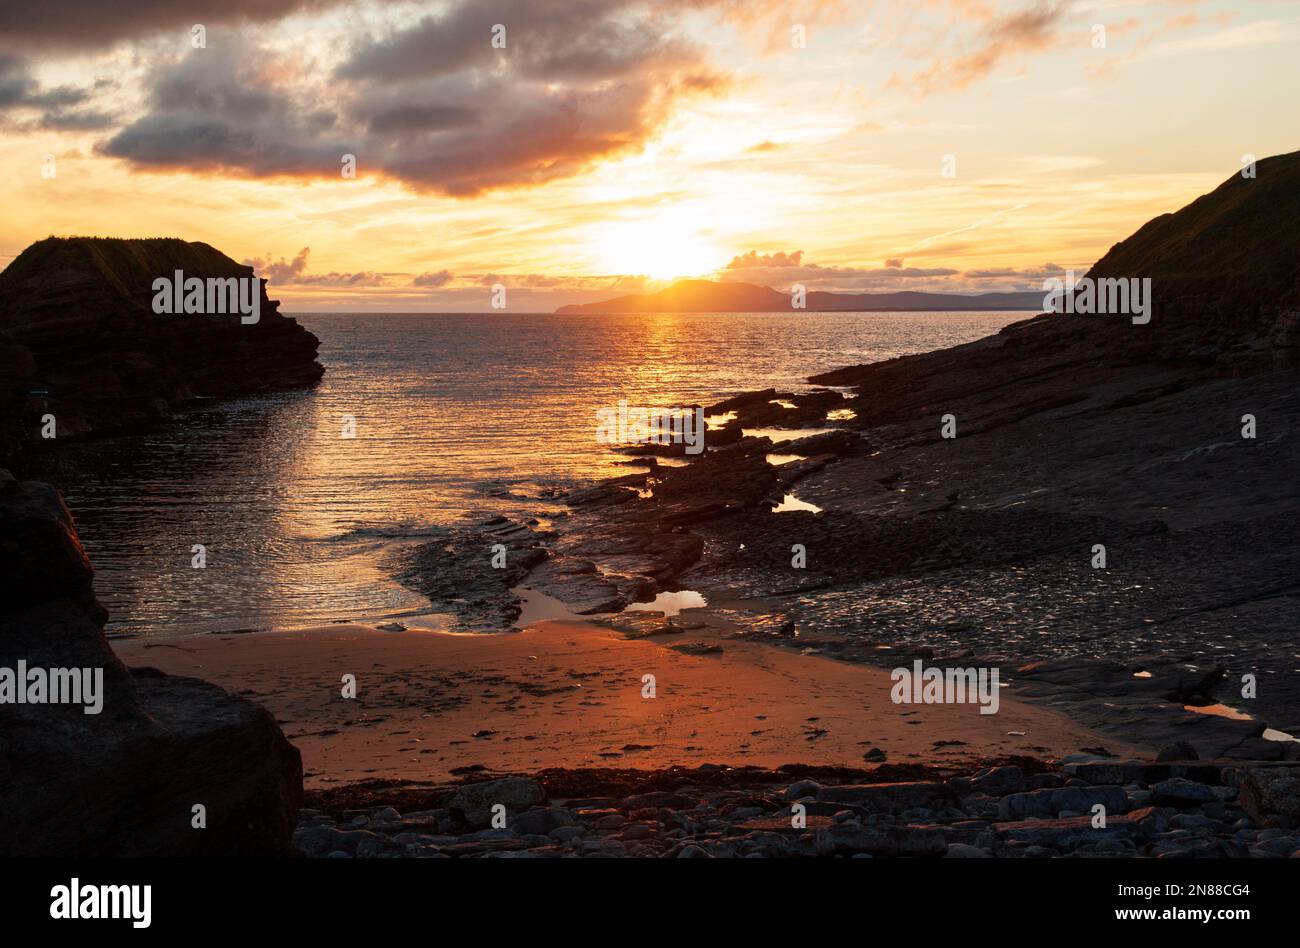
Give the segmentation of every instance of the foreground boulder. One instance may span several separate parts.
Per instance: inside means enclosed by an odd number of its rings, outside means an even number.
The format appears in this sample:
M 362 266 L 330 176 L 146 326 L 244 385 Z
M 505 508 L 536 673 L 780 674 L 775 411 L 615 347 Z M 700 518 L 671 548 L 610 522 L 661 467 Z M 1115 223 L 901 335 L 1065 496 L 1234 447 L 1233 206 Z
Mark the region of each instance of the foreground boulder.
M 1264 827 L 1288 829 L 1300 828 L 1300 767 L 1274 768 L 1255 767 L 1246 771 L 1240 780 L 1239 795 L 1242 807 L 1256 823 Z
M 292 319 L 278 314 L 278 302 L 267 298 L 264 281 L 257 282 L 258 314 L 256 322 L 242 322 L 239 313 L 163 314 L 154 313 L 154 281 L 182 272 L 186 279 L 253 279 L 253 271 L 206 244 L 175 239 L 132 240 L 78 237 L 45 239 L 29 246 L 0 275 L 0 453 L 0 464 L 12 457 L 13 440 L 37 441 L 45 415 L 55 416 L 58 437 L 119 431 L 157 422 L 196 396 L 225 397 L 307 385 L 319 380 L 324 370 L 316 360 L 318 339 Z
M 0 469 L 0 736 L 0 856 L 146 856 L 287 855 L 294 851 L 290 841 L 302 797 L 302 759 L 266 710 L 209 683 L 146 669 L 128 669 L 114 655 L 102 631 L 106 613 L 94 598 L 92 569 L 73 527 L 71 516 L 55 489 L 39 482 L 20 483 Z M 22 662 L 27 670 L 90 669 L 79 703 L 15 703 L 14 674 Z M 194 827 L 199 805 L 207 827 Z

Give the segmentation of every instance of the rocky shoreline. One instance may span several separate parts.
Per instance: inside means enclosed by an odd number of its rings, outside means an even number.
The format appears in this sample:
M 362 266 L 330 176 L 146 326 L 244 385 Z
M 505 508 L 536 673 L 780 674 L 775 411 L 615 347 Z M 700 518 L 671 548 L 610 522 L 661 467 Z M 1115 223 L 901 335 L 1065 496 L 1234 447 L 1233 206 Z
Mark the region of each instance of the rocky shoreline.
M 1014 323 L 994 336 L 956 347 L 812 376 L 808 391 L 740 393 L 707 407 L 706 453 L 692 458 L 678 445 L 628 445 L 621 450 L 645 469 L 559 495 L 566 509 L 542 522 L 489 521 L 420 550 L 400 566 L 398 577 L 473 628 L 501 627 L 520 615 L 520 587 L 639 635 L 699 623 L 725 633 L 876 664 L 957 659 L 1002 667 L 1014 693 L 1067 710 L 1099 729 L 1138 735 L 1157 748 L 1192 735 L 1199 755 L 1295 756 L 1300 732 L 1300 678 L 1295 669 L 1295 635 L 1300 609 L 1300 484 L 1295 477 L 1300 427 L 1300 294 L 1294 284 L 1293 253 L 1281 251 L 1276 227 L 1252 229 L 1300 178 L 1300 155 L 1261 161 L 1259 181 L 1232 180 L 1175 214 L 1162 216 L 1113 248 L 1089 276 L 1121 275 L 1141 265 L 1156 272 L 1151 324 L 1104 316 L 1049 314 Z M 1194 233 L 1194 247 L 1232 246 L 1231 267 L 1250 268 L 1256 291 L 1234 296 L 1246 276 L 1234 270 L 1217 283 L 1169 247 L 1169 232 Z M 674 617 L 625 612 L 626 607 L 679 589 L 698 593 L 709 605 Z M 485 549 L 504 547 L 507 569 L 481 569 Z
M 680 652 L 709 657 L 747 639 L 849 662 L 1003 667 L 1009 696 L 1041 703 L 1092 729 L 1165 750 L 1163 762 L 1117 761 L 1101 746 L 1084 758 L 998 760 L 975 772 L 887 762 L 871 770 L 709 767 L 639 771 L 546 771 L 451 787 L 364 783 L 310 793 L 301 821 L 302 757 L 265 708 L 204 681 L 121 664 L 106 641 L 89 563 L 55 489 L 0 473 L 0 661 L 103 668 L 111 712 L 89 719 L 76 707 L 5 707 L 0 833 L 10 854 L 83 855 L 308 855 L 950 856 L 1293 856 L 1297 850 L 1300 679 L 1295 670 L 1295 629 L 1300 610 L 1300 495 L 1295 432 L 1300 431 L 1300 315 L 1288 231 L 1247 227 L 1271 203 L 1296 193 L 1300 156 L 1260 161 L 1260 184 L 1235 183 L 1145 227 L 1096 265 L 1095 274 L 1131 272 L 1167 243 L 1168 230 L 1198 234 L 1197 250 L 1232 241 L 1236 264 L 1256 267 L 1209 282 L 1161 256 L 1153 322 L 1041 315 L 967 346 L 848 368 L 810 379 L 811 391 L 740 393 L 709 407 L 708 452 L 688 458 L 679 446 L 627 446 L 640 471 L 554 496 L 566 508 L 547 522 L 495 519 L 409 551 L 397 575 L 470 628 L 500 630 L 520 615 L 522 587 L 638 638 L 709 629 L 710 643 L 682 642 Z M 151 323 L 138 277 L 179 261 L 234 278 L 245 271 L 204 244 L 49 240 L 28 249 L 0 283 L 0 462 L 35 437 L 34 417 L 54 405 L 62 433 L 96 434 L 160 420 L 196 394 L 226 395 L 315 381 L 315 338 L 265 304 L 256 346 L 237 321 Z M 625 609 L 685 589 L 708 601 L 678 615 Z M 220 831 L 194 833 L 196 803 L 221 816 Z M 1107 826 L 1092 826 L 1094 805 L 1105 806 Z M 500 550 L 502 569 L 484 566 Z
M 1050 765 L 1026 758 L 998 762 L 968 773 L 946 774 L 939 768 L 884 765 L 868 771 L 789 766 L 770 771 L 709 765 L 660 771 L 550 771 L 531 776 L 514 775 L 432 790 L 380 785 L 309 794 L 293 841 L 311 858 L 802 858 L 807 857 L 1046 858 L 1300 857 L 1300 766 L 1245 765 L 1221 761 L 1119 761 L 1091 758 Z

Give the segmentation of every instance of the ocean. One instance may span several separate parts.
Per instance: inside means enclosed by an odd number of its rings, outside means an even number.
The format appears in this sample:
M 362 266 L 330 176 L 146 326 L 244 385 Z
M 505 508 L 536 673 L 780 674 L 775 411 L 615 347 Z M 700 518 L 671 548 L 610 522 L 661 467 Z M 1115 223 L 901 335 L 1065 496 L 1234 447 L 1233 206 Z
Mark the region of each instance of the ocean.
M 632 406 L 677 407 L 756 389 L 807 390 L 805 376 L 829 369 L 950 346 L 978 338 L 1033 314 L 1021 312 L 903 313 L 782 313 L 749 314 L 295 314 L 320 340 L 325 377 L 316 389 L 201 403 L 167 427 L 144 434 L 69 444 L 34 460 L 31 476 L 54 482 L 63 492 L 95 569 L 97 596 L 110 612 L 108 632 L 160 636 L 249 629 L 298 628 L 335 622 L 433 619 L 427 601 L 393 582 L 384 563 L 401 545 L 431 541 L 465 518 L 546 515 L 554 490 L 621 471 L 611 450 L 596 440 L 597 411 L 625 400 Z

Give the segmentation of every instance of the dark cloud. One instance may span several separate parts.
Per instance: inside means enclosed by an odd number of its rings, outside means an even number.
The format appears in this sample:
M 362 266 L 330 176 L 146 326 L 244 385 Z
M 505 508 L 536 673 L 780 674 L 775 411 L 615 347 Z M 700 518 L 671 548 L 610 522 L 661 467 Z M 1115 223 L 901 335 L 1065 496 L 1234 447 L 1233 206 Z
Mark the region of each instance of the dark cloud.
M 32 74 L 29 62 L 20 56 L 0 53 L 0 109 L 20 107 L 56 109 L 80 104 L 87 100 L 90 94 L 86 89 L 64 86 L 47 89 L 42 87 Z
M 317 11 L 337 4 L 342 0 L 131 0 L 124 2 L 109 0 L 35 0 L 31 2 L 4 0 L 0 4 L 0 45 L 18 49 L 37 47 L 71 50 L 105 48 L 119 41 L 170 30 L 187 33 L 194 24 L 209 26 L 241 22 L 269 22 L 299 11 Z
M 137 165 L 156 168 L 180 168 L 204 172 L 235 171 L 250 176 L 339 174 L 343 154 L 352 153 L 355 142 L 335 133 L 338 117 L 317 105 L 318 97 L 310 89 L 280 90 L 262 70 L 265 60 L 252 54 L 242 58 L 232 55 L 190 55 L 156 69 L 149 81 L 149 111 L 98 145 L 100 153 L 129 160 Z
M 528 186 L 575 174 L 602 158 L 635 151 L 658 130 L 681 98 L 717 93 L 728 81 L 674 33 L 673 18 L 655 15 L 670 4 L 647 4 L 621 0 L 514 0 L 493 6 L 462 0 L 437 17 L 426 17 L 387 36 L 361 38 L 334 76 L 284 76 L 267 68 L 275 60 L 251 42 L 231 44 L 220 56 L 186 55 L 157 69 L 148 81 L 148 112 L 100 144 L 101 153 L 147 167 L 260 176 L 338 177 L 342 155 L 355 154 L 359 176 L 376 174 L 400 180 L 416 190 L 468 197 L 493 188 Z M 506 25 L 506 49 L 492 48 L 492 25 Z
M 67 112 L 57 111 L 47 113 L 41 117 L 39 125 L 44 129 L 58 131 L 101 131 L 113 126 L 117 121 L 117 117 L 109 113 L 91 110 L 76 112 Z
M 667 10 L 673 3 L 635 4 L 625 0 L 500 0 L 492 4 L 463 0 L 441 14 L 424 17 L 409 28 L 381 38 L 368 38 L 356 44 L 348 61 L 339 70 L 340 77 L 390 82 L 450 75 L 470 69 L 508 68 L 516 77 L 548 81 L 587 81 L 616 78 L 673 60 L 685 62 L 695 58 L 691 47 L 668 31 L 667 25 L 642 10 Z M 495 48 L 492 42 L 495 34 L 504 38 L 504 48 Z
M 377 133 L 401 133 L 415 131 L 435 132 L 475 124 L 480 117 L 471 109 L 453 106 L 429 106 L 409 105 L 391 108 L 370 117 L 368 123 L 369 131 Z
M 114 118 L 109 114 L 88 109 L 74 112 L 68 109 L 84 104 L 94 95 L 91 89 L 66 86 L 47 88 L 42 86 L 31 73 L 29 61 L 16 55 L 0 53 L 0 117 L 6 126 L 25 131 L 35 128 L 72 131 L 100 130 L 112 126 Z M 42 115 L 33 122 L 29 118 L 16 120 L 9 114 L 23 110 L 42 111 Z

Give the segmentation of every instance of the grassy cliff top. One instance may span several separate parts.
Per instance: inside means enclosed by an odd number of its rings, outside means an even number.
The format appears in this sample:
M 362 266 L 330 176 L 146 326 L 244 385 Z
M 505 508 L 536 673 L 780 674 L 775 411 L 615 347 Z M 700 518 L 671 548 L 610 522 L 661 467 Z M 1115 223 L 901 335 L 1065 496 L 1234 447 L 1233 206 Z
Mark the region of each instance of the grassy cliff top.
M 1244 178 L 1239 171 L 1214 190 L 1177 211 L 1154 218 L 1129 237 L 1113 246 L 1089 272 L 1092 277 L 1151 277 L 1156 295 L 1166 300 L 1195 296 L 1214 298 L 1231 297 L 1246 306 L 1263 309 L 1286 307 L 1300 303 L 1300 151 L 1259 160 L 1256 166 L 1257 178 Z
M 182 270 L 187 277 L 246 277 L 252 274 L 252 268 L 238 263 L 206 243 L 186 241 L 178 238 L 155 238 L 135 239 L 72 236 L 68 237 L 50 237 L 30 245 L 0 273 L 0 301 L 12 293 L 30 294 L 35 286 L 54 272 L 83 269 L 98 274 L 122 296 L 131 297 L 149 289 L 154 279 Z

